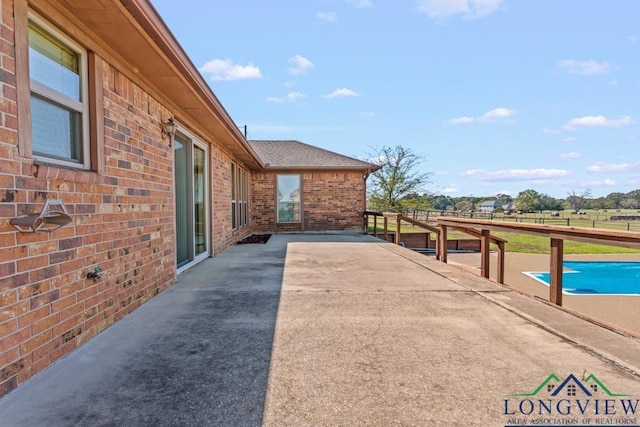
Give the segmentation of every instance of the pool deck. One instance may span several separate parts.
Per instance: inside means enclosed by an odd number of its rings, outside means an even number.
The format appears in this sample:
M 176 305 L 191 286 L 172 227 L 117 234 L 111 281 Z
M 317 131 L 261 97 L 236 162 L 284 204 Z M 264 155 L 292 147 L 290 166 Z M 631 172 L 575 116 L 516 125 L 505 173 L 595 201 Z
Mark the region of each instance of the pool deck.
M 614 392 L 640 397 L 640 340 L 607 329 L 459 269 L 401 247 L 366 236 L 298 235 L 274 235 L 267 244 L 238 245 L 180 275 L 177 283 L 0 400 L 0 425 L 5 426 L 320 426 L 505 426 L 504 400 L 516 393 L 529 393 L 552 373 L 565 378 L 572 373 L 581 379 L 592 372 Z
M 563 298 L 563 306 L 617 328 L 629 331 L 640 336 L 640 296 L 590 295 L 572 295 L 564 293 Z M 549 271 L 550 255 L 541 254 L 505 253 L 505 284 L 513 288 L 546 300 L 549 300 L 549 288 L 523 273 L 534 271 Z M 563 258 L 567 261 L 633 261 L 640 262 L 640 254 L 606 254 L 590 255 L 566 254 Z M 475 253 L 460 254 L 449 254 L 449 262 L 453 265 L 469 268 L 477 274 L 480 268 L 480 255 Z M 491 278 L 495 279 L 495 274 L 497 266 L 497 253 L 491 253 Z

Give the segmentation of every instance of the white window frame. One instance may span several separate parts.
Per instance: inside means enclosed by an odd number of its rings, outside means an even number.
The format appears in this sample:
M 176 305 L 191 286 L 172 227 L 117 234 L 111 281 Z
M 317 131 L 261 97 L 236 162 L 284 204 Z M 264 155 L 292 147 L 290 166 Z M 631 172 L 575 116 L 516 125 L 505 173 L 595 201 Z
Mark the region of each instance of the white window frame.
M 80 56 L 79 57 L 80 101 L 73 100 L 52 88 L 30 79 L 30 92 L 35 94 L 71 109 L 81 114 L 81 133 L 82 157 L 79 162 L 71 160 L 66 160 L 41 154 L 37 154 L 32 146 L 34 160 L 57 165 L 75 168 L 86 169 L 90 169 L 90 161 L 91 157 L 89 104 L 88 71 L 88 54 L 87 50 L 55 28 L 40 16 L 30 11 L 28 14 L 28 20 L 33 22 L 48 32 Z
M 237 204 L 238 173 L 238 164 L 235 162 L 231 162 L 231 186 L 231 213 L 232 217 L 231 220 L 232 230 L 235 230 L 239 228 L 239 224 Z
M 282 174 L 276 174 L 276 224 L 302 224 L 302 175 L 300 174 L 284 173 Z M 277 193 L 279 189 L 279 177 L 290 177 L 292 176 L 298 177 L 298 190 L 300 193 L 300 199 L 298 203 L 298 209 L 297 213 L 299 218 L 296 220 L 289 221 L 285 221 L 281 220 L 280 215 L 280 202 L 277 196 Z M 292 200 L 292 204 L 296 205 Z
M 180 134 L 191 142 L 193 146 L 204 150 L 205 154 L 204 174 L 205 178 L 205 183 L 204 194 L 205 198 L 206 236 L 206 251 L 194 257 L 191 261 L 176 269 L 176 273 L 180 274 L 204 260 L 210 258 L 213 251 L 211 237 L 213 233 L 214 225 L 211 221 L 212 209 L 210 194 L 211 190 L 211 186 L 209 173 L 210 155 L 210 146 L 201 140 L 187 128 L 181 125 L 178 121 L 176 124 L 176 132 Z M 190 221 L 195 225 L 195 210 L 191 216 Z M 174 216 L 174 229 L 176 231 L 176 219 Z M 174 230 L 174 240 L 178 238 Z M 193 162 L 193 151 L 190 156 Z M 191 169 L 190 173 L 194 172 Z M 175 192 L 175 185 L 173 185 L 174 189 Z M 175 162 L 174 169 L 175 171 Z

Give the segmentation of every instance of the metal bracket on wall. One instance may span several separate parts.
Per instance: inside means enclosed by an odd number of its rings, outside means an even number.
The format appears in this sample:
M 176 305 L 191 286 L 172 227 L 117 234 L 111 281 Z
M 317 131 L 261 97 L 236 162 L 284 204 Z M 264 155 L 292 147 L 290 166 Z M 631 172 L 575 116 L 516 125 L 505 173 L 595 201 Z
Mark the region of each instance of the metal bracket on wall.
M 37 232 L 52 232 L 72 222 L 73 221 L 67 212 L 66 208 L 62 201 L 57 199 L 47 199 L 42 211 L 36 214 L 25 215 L 11 219 L 10 222 L 18 231 L 26 233 Z

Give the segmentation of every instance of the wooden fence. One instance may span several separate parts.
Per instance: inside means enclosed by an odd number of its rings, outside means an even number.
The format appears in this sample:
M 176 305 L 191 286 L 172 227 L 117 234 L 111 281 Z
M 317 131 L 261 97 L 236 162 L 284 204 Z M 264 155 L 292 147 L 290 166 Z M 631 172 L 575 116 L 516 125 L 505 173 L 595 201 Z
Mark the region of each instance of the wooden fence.
M 550 241 L 550 271 L 551 277 L 549 301 L 558 305 L 562 305 L 562 288 L 563 254 L 564 240 L 569 240 L 606 245 L 640 249 L 640 232 L 572 227 L 543 224 L 511 223 L 512 222 L 472 219 L 444 217 L 439 217 L 435 219 L 441 228 L 440 239 L 446 239 L 448 227 L 464 231 L 473 230 L 481 237 L 481 273 L 483 277 L 489 278 L 489 253 L 490 231 L 498 231 L 547 237 Z M 499 255 L 497 278 L 504 277 L 504 260 L 503 255 Z M 447 261 L 446 245 L 445 244 L 439 258 L 443 262 Z

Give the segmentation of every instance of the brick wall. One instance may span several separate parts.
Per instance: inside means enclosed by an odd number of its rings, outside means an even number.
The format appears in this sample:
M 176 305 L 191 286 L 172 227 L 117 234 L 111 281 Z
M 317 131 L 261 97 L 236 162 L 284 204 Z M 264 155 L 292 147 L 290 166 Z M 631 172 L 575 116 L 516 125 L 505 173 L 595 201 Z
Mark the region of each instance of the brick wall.
M 310 171 L 301 173 L 302 189 L 302 224 L 276 224 L 276 182 L 277 172 L 256 172 L 252 173 L 251 188 L 252 232 L 257 233 L 307 231 L 363 231 L 363 214 L 365 207 L 365 183 L 362 171 Z
M 17 151 L 13 70 L 3 62 L 2 131 L 0 135 L 0 246 L 0 396 L 126 315 L 175 281 L 172 153 L 167 141 L 160 137 L 157 117 L 162 106 L 110 65 L 104 63 L 104 135 L 105 169 L 103 174 L 32 163 L 31 159 L 20 158 Z M 73 224 L 52 233 L 19 233 L 8 223 L 11 218 L 23 214 L 38 212 L 47 198 L 57 198 L 64 202 L 73 218 Z M 104 271 L 102 277 L 95 281 L 85 277 L 97 265 Z
M 222 150 L 216 147 L 212 147 L 211 152 L 211 162 L 213 186 L 213 248 L 214 254 L 218 254 L 231 245 L 243 238 L 251 234 L 251 230 L 250 226 L 239 227 L 235 230 L 232 229 L 232 225 L 231 214 L 232 210 L 231 201 L 231 166 L 232 158 Z M 251 187 L 249 191 L 251 194 Z

